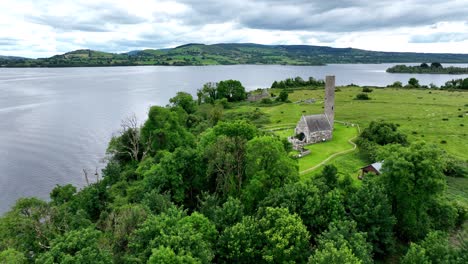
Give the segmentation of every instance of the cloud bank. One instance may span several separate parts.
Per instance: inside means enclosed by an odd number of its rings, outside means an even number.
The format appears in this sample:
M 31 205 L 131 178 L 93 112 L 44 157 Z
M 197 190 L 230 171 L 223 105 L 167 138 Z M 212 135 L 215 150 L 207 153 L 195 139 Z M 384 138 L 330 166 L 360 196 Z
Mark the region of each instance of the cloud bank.
M 265 44 L 297 44 L 324 45 L 336 47 L 351 47 L 371 50 L 468 53 L 468 22 L 466 18 L 468 7 L 466 1 L 407 0 L 403 1 L 344 0 L 326 1 L 302 0 L 226 0 L 222 1 L 214 0 L 180 0 L 168 1 L 146 0 L 64 0 L 60 1 L 44 0 L 3 0 L 0 12 L 0 54 L 34 57 L 44 57 L 81 48 L 88 48 L 112 52 L 124 52 L 132 50 L 150 48 L 165 48 L 193 42 L 210 44 L 224 42 L 249 42 Z

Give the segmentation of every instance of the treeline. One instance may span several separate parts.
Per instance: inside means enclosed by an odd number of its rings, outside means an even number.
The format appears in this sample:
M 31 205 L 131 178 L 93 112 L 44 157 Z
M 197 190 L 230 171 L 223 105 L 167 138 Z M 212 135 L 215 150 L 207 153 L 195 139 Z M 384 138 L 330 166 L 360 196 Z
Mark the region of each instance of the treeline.
M 403 263 L 466 263 L 468 253 L 466 241 L 461 249 L 449 246 L 447 234 L 467 219 L 467 209 L 448 201 L 445 193 L 446 183 L 444 176 L 446 165 L 444 153 L 434 146 L 421 143 L 410 143 L 391 125 L 378 123 L 365 130 L 361 137 L 380 149 L 375 159 L 385 160 L 381 176 L 368 175 L 358 187 L 349 174 L 342 177 L 334 166 L 325 166 L 317 177 L 300 180 L 297 161 L 289 154 L 292 149 L 290 143 L 258 128 L 243 117 L 224 114 L 224 106 L 230 97 L 219 91 L 220 81 L 214 95 L 202 92 L 199 103 L 189 94 L 180 91 L 166 107 L 152 106 L 147 119 L 141 127 L 134 117 L 122 122 L 122 130 L 110 142 L 108 148 L 109 161 L 99 180 L 79 190 L 72 185 L 58 186 L 50 192 L 50 203 L 34 198 L 21 198 L 0 220 L 0 262 L 15 263 L 320 263 L 371 263 L 403 250 Z M 227 102 L 228 107 L 235 107 L 235 103 Z
M 423 63 L 418 66 L 396 65 L 385 70 L 390 73 L 417 73 L 440 74 L 468 74 L 468 68 L 449 66 L 451 67 L 443 67 L 439 62 L 434 62 L 429 65 L 427 63 Z
M 309 77 L 308 80 L 304 80 L 300 77 L 298 76 L 294 78 L 288 78 L 284 80 L 278 81 L 274 81 L 271 86 L 271 88 L 277 88 L 281 89 L 290 88 L 301 88 L 309 86 L 314 87 L 323 87 L 326 83 L 322 80 L 317 80 L 313 77 Z
M 399 81 L 397 81 L 393 83 L 386 86 L 386 87 L 397 88 L 406 88 L 411 89 L 415 88 L 418 89 L 430 89 L 451 90 L 464 90 L 468 89 L 468 78 L 453 79 L 448 81 L 443 85 L 442 86 L 438 86 L 432 83 L 428 85 L 422 85 L 420 84 L 418 79 L 413 77 L 411 78 L 410 78 L 406 84 L 403 83 Z M 359 85 L 353 84 L 349 84 L 348 87 L 360 87 Z M 363 87 L 366 88 L 366 86 Z

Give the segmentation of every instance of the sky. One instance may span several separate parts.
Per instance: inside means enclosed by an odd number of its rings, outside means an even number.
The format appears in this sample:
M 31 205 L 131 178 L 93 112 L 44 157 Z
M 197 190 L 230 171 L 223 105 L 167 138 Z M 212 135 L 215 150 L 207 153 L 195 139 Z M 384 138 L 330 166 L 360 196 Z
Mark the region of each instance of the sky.
M 45 57 L 85 48 L 110 52 L 125 52 L 148 48 L 168 48 L 189 43 L 213 44 L 218 43 L 303 44 L 337 47 L 350 47 L 370 50 L 454 53 L 468 53 L 468 0 L 314 0 L 208 0 L 204 1 L 188 0 L 161 1 L 157 0 L 0 0 L 0 55 L 12 55 L 36 58 Z

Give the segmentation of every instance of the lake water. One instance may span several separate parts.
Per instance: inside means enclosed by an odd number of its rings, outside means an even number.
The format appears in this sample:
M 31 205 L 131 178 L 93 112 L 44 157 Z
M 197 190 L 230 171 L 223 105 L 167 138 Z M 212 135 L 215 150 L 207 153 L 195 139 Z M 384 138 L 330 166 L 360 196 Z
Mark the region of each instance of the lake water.
M 83 169 L 87 169 L 91 178 L 94 178 L 94 171 L 102 169 L 107 144 L 113 133 L 118 131 L 121 120 L 133 113 L 143 122 L 149 105 L 166 105 L 169 99 L 175 95 L 177 91 L 185 91 L 193 94 L 206 82 L 233 79 L 240 80 L 248 90 L 270 86 L 273 81 L 296 76 L 322 78 L 329 74 L 334 74 L 338 85 L 351 84 L 384 86 L 398 80 L 405 84 L 410 77 L 417 77 L 422 85 L 432 83 L 440 85 L 453 78 L 468 77 L 467 75 L 435 75 L 389 74 L 384 71 L 393 64 L 349 64 L 344 65 L 310 66 L 280 66 L 276 65 L 262 66 L 250 65 L 190 67 L 160 67 L 66 68 L 10 68 L 0 68 L 0 214 L 8 210 L 17 198 L 24 196 L 34 196 L 47 199 L 50 191 L 57 184 L 63 185 L 70 183 L 81 188 L 85 183 Z

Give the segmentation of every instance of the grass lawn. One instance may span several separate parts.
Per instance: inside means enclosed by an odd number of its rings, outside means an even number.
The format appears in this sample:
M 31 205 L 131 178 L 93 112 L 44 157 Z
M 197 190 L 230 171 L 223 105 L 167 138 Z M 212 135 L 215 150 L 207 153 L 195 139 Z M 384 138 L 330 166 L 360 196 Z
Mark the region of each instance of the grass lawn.
M 448 195 L 451 200 L 456 200 L 456 201 L 461 203 L 468 207 L 468 178 L 459 178 L 447 177 L 448 185 Z
M 335 128 L 333 132 L 333 139 L 326 142 L 309 145 L 304 148 L 311 150 L 311 154 L 299 159 L 299 171 L 302 172 L 308 169 L 317 165 L 332 155 L 340 152 L 348 150 L 352 150 L 354 146 L 347 141 L 357 136 L 358 132 L 356 127 L 348 127 L 341 124 L 335 124 Z

